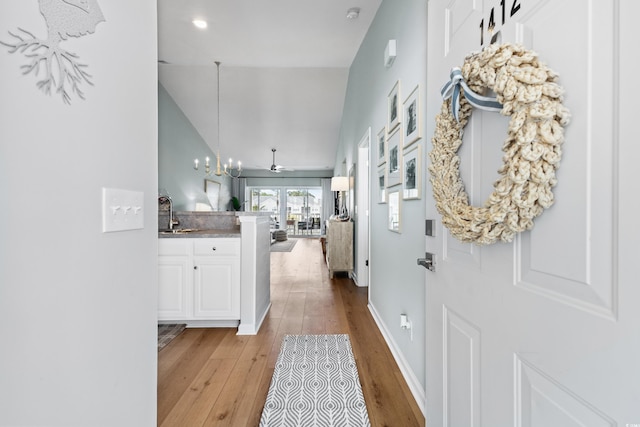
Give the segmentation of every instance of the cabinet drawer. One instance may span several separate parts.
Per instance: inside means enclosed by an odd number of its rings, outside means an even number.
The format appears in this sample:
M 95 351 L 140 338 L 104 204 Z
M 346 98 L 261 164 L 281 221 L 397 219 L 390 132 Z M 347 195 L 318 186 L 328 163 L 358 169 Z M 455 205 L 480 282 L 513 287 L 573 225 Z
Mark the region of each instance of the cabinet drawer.
M 191 253 L 191 242 L 186 239 L 170 239 L 158 239 L 158 254 L 165 256 L 188 255 L 192 254 Z
M 194 255 L 203 256 L 240 256 L 240 238 L 219 238 L 217 239 L 194 239 Z

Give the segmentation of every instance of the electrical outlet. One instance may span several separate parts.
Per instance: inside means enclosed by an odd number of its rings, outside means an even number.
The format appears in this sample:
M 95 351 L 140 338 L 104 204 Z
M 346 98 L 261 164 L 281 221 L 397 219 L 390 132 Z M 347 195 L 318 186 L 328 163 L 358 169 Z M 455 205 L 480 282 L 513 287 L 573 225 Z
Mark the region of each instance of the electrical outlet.
M 410 341 L 413 341 L 413 334 L 412 323 L 411 321 L 406 314 L 401 314 L 401 323 L 400 328 L 409 331 L 410 335 Z
M 400 327 L 403 329 L 410 329 L 410 325 L 411 325 L 410 321 L 408 320 L 408 316 L 405 314 L 401 314 L 401 322 Z

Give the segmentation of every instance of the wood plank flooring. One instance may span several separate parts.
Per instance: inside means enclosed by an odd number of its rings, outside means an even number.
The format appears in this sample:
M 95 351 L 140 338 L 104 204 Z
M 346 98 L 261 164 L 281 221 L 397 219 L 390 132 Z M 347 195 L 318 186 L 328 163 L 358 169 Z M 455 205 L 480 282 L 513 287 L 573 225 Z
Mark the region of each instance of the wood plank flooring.
M 258 426 L 282 339 L 285 334 L 349 334 L 372 427 L 393 426 L 411 427 L 425 425 L 425 420 L 400 372 L 396 363 L 367 308 L 367 288 L 358 288 L 347 276 L 330 279 L 323 257 L 319 239 L 300 239 L 292 252 L 271 253 L 271 290 L 272 306 L 258 334 L 254 336 L 236 336 L 236 329 L 187 329 L 158 353 L 158 425 L 186 427 L 212 426 L 249 427 Z

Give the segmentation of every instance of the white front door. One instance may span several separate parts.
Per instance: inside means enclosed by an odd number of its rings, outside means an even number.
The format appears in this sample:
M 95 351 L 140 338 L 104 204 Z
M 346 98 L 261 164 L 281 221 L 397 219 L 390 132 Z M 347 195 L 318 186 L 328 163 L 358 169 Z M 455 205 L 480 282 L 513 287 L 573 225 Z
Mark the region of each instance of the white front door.
M 427 333 L 426 412 L 427 426 L 528 426 L 535 427 L 640 425 L 640 286 L 632 270 L 640 241 L 638 222 L 640 168 L 633 165 L 640 157 L 635 127 L 629 124 L 637 114 L 636 61 L 640 30 L 634 22 L 640 15 L 639 2 L 607 0 L 429 0 L 427 135 L 433 135 L 434 119 L 441 107 L 440 88 L 449 77 L 450 67 L 461 66 L 466 55 L 489 43 L 488 24 L 492 20 L 503 42 L 515 42 L 539 53 L 540 59 L 559 74 L 572 120 L 567 128 L 553 206 L 536 219 L 534 229 L 517 236 L 514 242 L 482 246 L 459 243 L 442 225 L 429 184 L 426 194 L 427 219 L 436 219 L 435 237 L 425 237 L 427 251 L 436 254 L 435 272 L 426 271 Z M 502 158 L 501 148 L 509 119 L 498 114 L 473 110 L 459 153 L 461 174 L 472 204 L 480 207 L 491 192 Z

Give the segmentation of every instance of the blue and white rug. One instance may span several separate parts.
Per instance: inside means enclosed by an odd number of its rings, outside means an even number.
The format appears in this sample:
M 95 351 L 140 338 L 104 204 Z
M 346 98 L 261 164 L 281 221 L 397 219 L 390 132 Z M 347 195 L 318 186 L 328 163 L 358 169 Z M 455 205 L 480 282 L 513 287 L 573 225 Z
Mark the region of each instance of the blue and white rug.
M 316 427 L 333 427 L 370 426 L 370 423 L 349 338 L 345 333 L 340 335 L 285 335 L 277 361 L 260 422 L 260 427 L 293 426 Z

